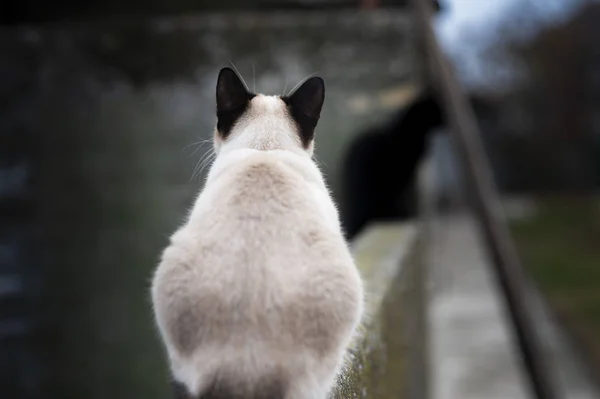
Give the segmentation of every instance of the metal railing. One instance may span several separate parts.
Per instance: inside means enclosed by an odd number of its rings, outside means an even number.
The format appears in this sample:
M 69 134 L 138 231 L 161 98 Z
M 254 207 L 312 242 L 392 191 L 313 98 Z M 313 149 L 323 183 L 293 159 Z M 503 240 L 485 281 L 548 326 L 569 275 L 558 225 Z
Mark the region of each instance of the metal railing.
M 468 196 L 490 257 L 494 274 L 501 290 L 512 325 L 512 329 L 534 397 L 541 399 L 558 399 L 559 397 L 539 334 L 535 326 L 527 282 L 506 223 L 500 212 L 499 196 L 483 146 L 480 139 L 480 133 L 474 113 L 448 61 L 439 46 L 432 24 L 433 9 L 430 0 L 414 0 L 419 21 L 426 58 L 430 63 L 433 83 L 440 94 L 452 134 L 452 142 L 459 156 Z

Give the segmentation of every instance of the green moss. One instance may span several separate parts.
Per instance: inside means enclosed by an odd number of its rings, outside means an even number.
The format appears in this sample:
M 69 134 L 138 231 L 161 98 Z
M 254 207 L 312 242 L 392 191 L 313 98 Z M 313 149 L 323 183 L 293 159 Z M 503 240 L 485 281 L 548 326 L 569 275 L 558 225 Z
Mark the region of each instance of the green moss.
M 346 368 L 340 378 L 333 397 L 337 399 L 346 398 L 398 398 L 405 391 L 406 367 L 406 330 L 405 326 L 407 293 L 403 283 L 406 267 L 414 248 L 415 228 L 410 225 L 390 225 L 375 227 L 365 233 L 358 241 L 355 252 L 355 257 L 366 284 L 368 318 L 363 325 L 361 334 L 350 354 Z

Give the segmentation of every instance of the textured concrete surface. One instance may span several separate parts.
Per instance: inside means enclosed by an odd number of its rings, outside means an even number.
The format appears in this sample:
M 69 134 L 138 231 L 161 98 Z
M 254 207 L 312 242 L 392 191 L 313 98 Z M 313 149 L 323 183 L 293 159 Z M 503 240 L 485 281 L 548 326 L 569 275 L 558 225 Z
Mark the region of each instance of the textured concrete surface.
M 399 224 L 375 225 L 370 227 L 358 237 L 353 246 L 354 256 L 365 283 L 366 304 L 365 309 L 366 316 L 360 332 L 349 354 L 347 366 L 338 381 L 337 388 L 331 397 L 338 399 L 358 398 L 383 399 L 405 397 L 407 359 L 406 346 L 404 305 L 406 296 L 403 281 L 404 270 L 414 252 L 417 229 L 414 224 Z
M 431 274 L 430 299 L 430 363 L 432 375 L 432 399 L 468 399 L 472 398 L 501 399 L 528 399 L 532 398 L 509 327 L 501 298 L 490 273 L 491 267 L 487 258 L 474 220 L 466 215 L 437 217 L 432 223 L 432 251 L 430 255 Z M 558 324 L 552 317 L 538 293 L 532 288 L 531 293 L 535 322 L 546 350 L 549 364 L 560 398 L 577 399 L 594 399 L 600 397 L 598 388 Z
M 528 399 L 532 398 L 522 374 L 514 344 L 510 335 L 497 290 L 492 281 L 478 235 L 472 220 L 466 217 L 444 217 L 433 221 L 431 263 L 431 290 L 430 315 L 432 390 L 432 399 Z

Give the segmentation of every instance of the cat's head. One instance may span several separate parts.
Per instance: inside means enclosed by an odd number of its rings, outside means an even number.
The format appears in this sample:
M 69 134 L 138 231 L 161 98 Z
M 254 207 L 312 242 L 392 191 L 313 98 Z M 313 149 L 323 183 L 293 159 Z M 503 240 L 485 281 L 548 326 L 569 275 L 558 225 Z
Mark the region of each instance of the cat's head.
M 217 152 L 236 149 L 249 148 L 261 150 L 270 150 L 283 149 L 312 155 L 314 144 L 314 133 L 324 101 L 325 88 L 323 79 L 315 77 L 306 80 L 291 94 L 284 96 L 269 96 L 250 92 L 236 72 L 229 68 L 223 68 L 219 74 L 216 91 L 217 111 L 217 124 L 215 132 L 214 143 Z

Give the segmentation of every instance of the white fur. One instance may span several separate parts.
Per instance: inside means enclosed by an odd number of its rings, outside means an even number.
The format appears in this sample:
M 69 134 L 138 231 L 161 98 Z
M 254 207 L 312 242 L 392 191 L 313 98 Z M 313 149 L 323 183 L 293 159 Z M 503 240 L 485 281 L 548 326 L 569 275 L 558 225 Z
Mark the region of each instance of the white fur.
M 362 283 L 342 234 L 337 211 L 318 168 L 312 159 L 312 144 L 304 150 L 284 101 L 276 97 L 259 95 L 253 98 L 248 109 L 225 140 L 215 133 L 216 159 L 211 168 L 204 188 L 196 200 L 186 223 L 173 235 L 154 276 L 152 294 L 156 320 L 169 357 L 174 378 L 183 383 L 193 395 L 202 394 L 216 374 L 225 375 L 242 390 L 266 378 L 275 378 L 285 385 L 285 399 L 324 399 L 331 389 L 345 353 L 363 313 L 363 292 Z

